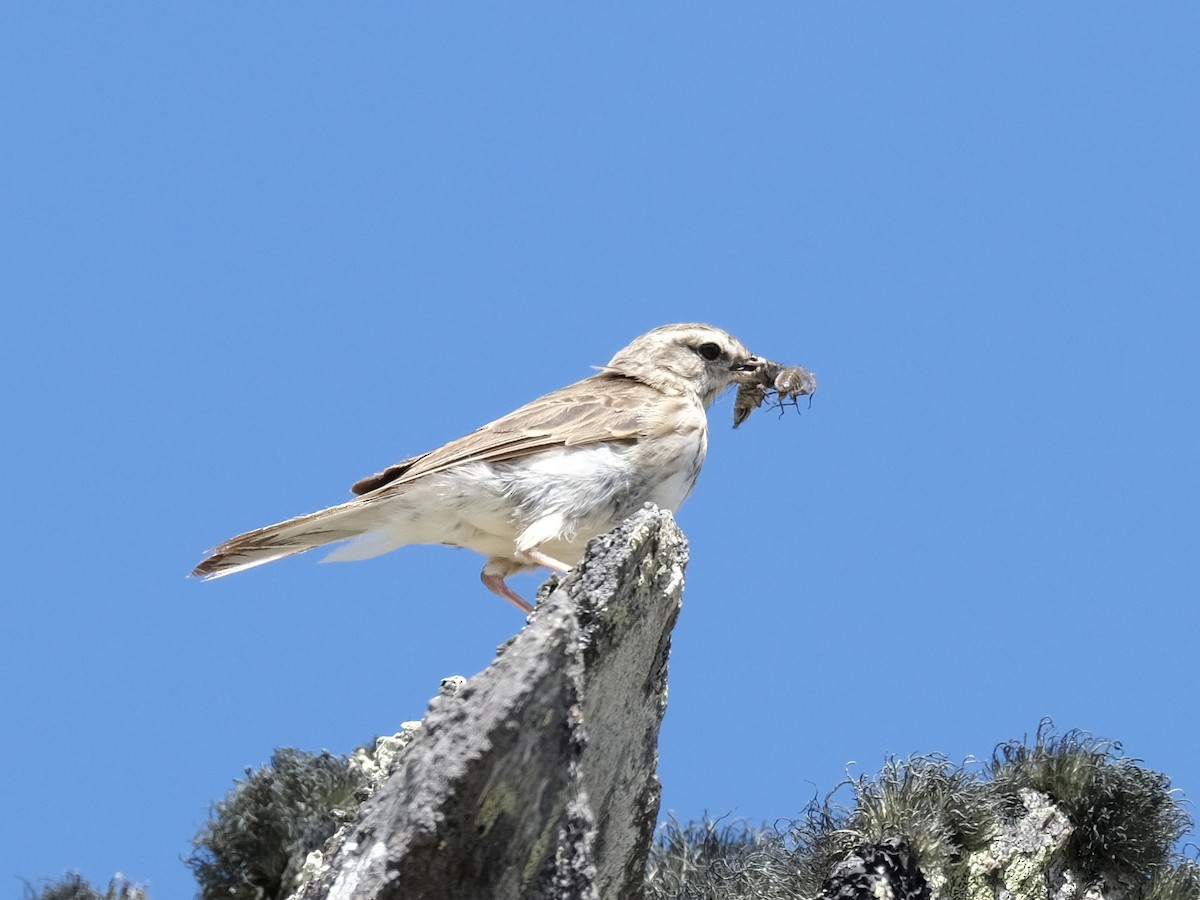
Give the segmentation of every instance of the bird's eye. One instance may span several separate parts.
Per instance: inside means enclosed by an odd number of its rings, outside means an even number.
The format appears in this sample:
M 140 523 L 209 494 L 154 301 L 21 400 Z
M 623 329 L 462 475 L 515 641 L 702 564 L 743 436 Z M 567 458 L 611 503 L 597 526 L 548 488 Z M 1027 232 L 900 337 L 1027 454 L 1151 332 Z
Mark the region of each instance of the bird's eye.
M 712 361 L 718 359 L 721 355 L 721 348 L 715 343 L 707 342 L 698 346 L 697 351 L 705 360 Z

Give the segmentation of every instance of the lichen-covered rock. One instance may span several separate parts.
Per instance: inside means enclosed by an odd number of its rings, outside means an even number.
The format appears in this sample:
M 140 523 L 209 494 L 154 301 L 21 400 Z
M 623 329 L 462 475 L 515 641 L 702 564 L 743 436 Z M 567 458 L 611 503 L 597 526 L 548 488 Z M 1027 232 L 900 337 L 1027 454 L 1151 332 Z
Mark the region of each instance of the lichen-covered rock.
M 907 842 L 897 837 L 890 837 L 875 844 L 861 846 L 845 857 L 835 868 L 823 886 L 817 900 L 930 900 L 930 891 L 925 878 Z
M 1026 813 L 1014 821 L 997 827 L 988 848 L 970 855 L 967 866 L 967 900 L 993 900 L 998 896 L 1008 896 L 1022 900 L 1048 900 L 1054 887 L 1051 880 L 1074 883 L 1069 872 L 1052 879 L 1048 876 L 1054 856 L 1071 834 L 1073 828 L 1066 816 L 1045 794 L 1029 789 L 1021 789 L 1019 793 Z
M 526 628 L 507 644 L 489 669 L 433 700 L 422 725 L 396 756 L 388 751 L 390 772 L 316 865 L 314 875 L 295 896 L 304 900 L 396 898 L 556 898 L 578 900 L 640 897 L 643 889 L 643 870 L 658 811 L 657 736 L 665 706 L 668 640 L 681 603 L 686 544 L 669 513 L 647 508 L 592 543 L 582 564 L 542 597 Z
M 358 775 L 366 786 L 362 794 L 362 800 L 371 794 L 396 766 L 402 753 L 422 726 L 421 721 L 408 721 L 401 723 L 401 730 L 394 734 L 377 738 L 373 747 L 357 749 L 349 760 L 349 768 Z

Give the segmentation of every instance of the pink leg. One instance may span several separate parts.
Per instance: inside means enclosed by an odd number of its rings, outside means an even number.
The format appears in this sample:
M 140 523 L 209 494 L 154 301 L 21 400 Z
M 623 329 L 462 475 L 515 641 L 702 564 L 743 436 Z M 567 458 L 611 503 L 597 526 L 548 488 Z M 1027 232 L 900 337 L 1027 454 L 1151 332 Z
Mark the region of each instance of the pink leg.
M 490 591 L 506 600 L 525 613 L 531 612 L 534 608 L 510 588 L 506 584 L 504 579 L 525 567 L 511 561 L 497 558 L 493 558 L 486 563 L 481 574 L 481 581 Z
M 572 567 L 541 552 L 540 548 L 536 547 L 523 550 L 521 554 L 530 560 L 534 564 L 548 568 L 561 574 L 567 573 Z

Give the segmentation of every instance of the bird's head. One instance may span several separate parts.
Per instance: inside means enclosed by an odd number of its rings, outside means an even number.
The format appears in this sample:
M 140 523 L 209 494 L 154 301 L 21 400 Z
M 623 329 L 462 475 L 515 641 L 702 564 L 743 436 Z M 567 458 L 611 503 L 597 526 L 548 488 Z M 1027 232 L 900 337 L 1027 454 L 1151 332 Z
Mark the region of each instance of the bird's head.
M 639 337 L 617 353 L 603 370 L 634 378 L 669 394 L 682 394 L 690 390 L 697 394 L 706 408 L 727 388 L 749 377 L 766 362 L 755 356 L 733 336 L 722 330 L 709 325 L 692 323 L 661 326 Z

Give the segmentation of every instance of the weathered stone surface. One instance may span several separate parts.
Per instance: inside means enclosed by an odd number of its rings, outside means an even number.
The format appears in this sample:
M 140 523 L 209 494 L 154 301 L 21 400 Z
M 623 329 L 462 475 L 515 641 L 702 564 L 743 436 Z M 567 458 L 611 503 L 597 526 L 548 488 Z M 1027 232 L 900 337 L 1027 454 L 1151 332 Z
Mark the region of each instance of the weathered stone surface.
M 665 704 L 670 633 L 679 610 L 687 552 L 685 541 L 669 513 L 647 508 L 590 545 L 586 559 L 553 589 L 544 591 L 527 627 L 503 647 L 493 664 L 452 694 L 436 697 L 391 772 L 319 861 L 318 869 L 296 896 L 305 900 L 388 900 L 392 898 L 605 898 L 635 898 L 641 896 L 644 866 L 658 811 L 657 737 Z
M 845 857 L 830 874 L 816 900 L 881 900 L 930 900 L 930 889 L 911 849 L 902 838 L 890 837 L 875 844 L 860 846 Z
M 1022 900 L 1048 900 L 1055 882 L 1072 885 L 1066 892 L 1057 892 L 1054 896 L 1075 897 L 1076 883 L 1073 873 L 1053 864 L 1057 853 L 1071 833 L 1072 827 L 1067 817 L 1046 795 L 1030 789 L 1023 789 L 1019 792 L 1026 814 L 1012 822 L 1001 824 L 993 835 L 987 850 L 974 853 L 968 858 L 968 881 L 966 893 L 969 900 L 989 900 L 998 896 Z

